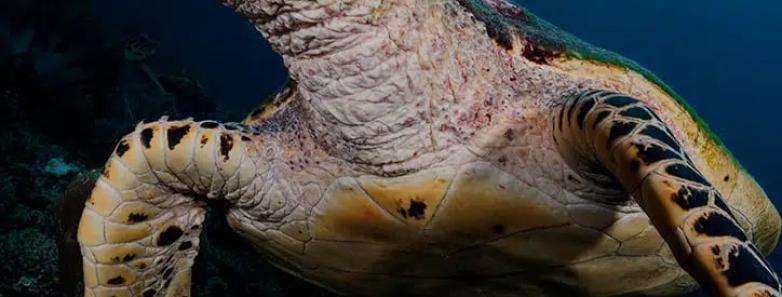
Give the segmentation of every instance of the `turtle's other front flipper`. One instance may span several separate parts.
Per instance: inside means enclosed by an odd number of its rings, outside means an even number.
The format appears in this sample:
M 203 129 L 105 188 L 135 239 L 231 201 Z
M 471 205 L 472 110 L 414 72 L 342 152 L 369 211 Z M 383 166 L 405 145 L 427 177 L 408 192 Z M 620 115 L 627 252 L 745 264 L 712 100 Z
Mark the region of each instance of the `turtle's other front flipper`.
M 742 229 L 719 193 L 699 171 L 664 122 L 643 102 L 623 95 L 600 91 L 588 91 L 573 97 L 556 114 L 553 124 L 555 139 L 563 156 L 576 169 L 599 184 L 620 186 L 633 196 L 666 241 L 682 267 L 687 271 L 704 287 L 721 296 L 782 296 L 778 278 L 773 269 Z
M 83 258 L 85 296 L 105 297 L 142 296 L 190 296 L 190 270 L 197 253 L 201 225 L 204 220 L 206 200 L 220 198 L 234 199 L 244 194 L 256 175 L 255 162 L 243 160 L 254 151 L 254 144 L 248 140 L 254 135 L 246 133 L 240 125 L 222 125 L 214 122 L 168 121 L 164 118 L 156 122 L 139 125 L 135 131 L 122 139 L 112 154 L 86 203 L 79 226 L 78 235 Z

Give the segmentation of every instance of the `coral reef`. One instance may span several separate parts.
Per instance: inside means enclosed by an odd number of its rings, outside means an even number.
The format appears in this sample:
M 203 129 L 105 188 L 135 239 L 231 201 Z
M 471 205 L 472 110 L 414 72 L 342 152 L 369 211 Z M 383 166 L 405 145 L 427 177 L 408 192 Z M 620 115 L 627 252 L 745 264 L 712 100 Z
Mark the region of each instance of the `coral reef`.
M 23 228 L 14 230 L 4 234 L 0 234 L 0 253 L 2 259 L 0 265 L 0 272 L 7 280 L 0 284 L 0 291 L 5 292 L 10 296 L 59 296 L 57 285 L 58 279 L 55 275 L 57 267 L 57 256 L 55 243 L 48 235 L 35 228 Z

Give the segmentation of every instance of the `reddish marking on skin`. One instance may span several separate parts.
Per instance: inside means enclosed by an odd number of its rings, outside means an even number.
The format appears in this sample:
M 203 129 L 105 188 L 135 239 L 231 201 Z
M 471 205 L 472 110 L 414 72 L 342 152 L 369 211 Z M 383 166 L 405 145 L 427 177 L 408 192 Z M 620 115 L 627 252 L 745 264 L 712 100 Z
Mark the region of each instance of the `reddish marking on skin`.
M 470 111 L 472 115 L 468 123 L 468 127 L 474 128 L 476 129 L 485 127 L 491 124 L 490 110 L 487 110 L 477 104 L 475 104 L 470 107 Z
M 461 126 L 462 125 L 467 121 L 467 118 L 465 114 L 461 113 L 457 113 L 456 118 L 457 116 L 457 125 Z
M 539 45 L 534 43 L 534 41 L 528 40 L 524 48 L 522 55 L 524 57 L 528 60 L 538 64 L 548 64 L 555 58 L 562 54 L 557 51 L 549 50 Z
M 514 140 L 513 130 L 511 129 L 507 129 L 503 135 L 509 142 Z

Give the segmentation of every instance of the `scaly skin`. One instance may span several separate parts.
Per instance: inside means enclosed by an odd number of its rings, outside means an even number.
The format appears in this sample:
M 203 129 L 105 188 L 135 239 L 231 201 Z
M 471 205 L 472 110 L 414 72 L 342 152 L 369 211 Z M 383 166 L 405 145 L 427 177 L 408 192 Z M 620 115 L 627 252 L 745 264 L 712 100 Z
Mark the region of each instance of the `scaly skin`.
M 119 143 L 84 210 L 79 232 L 84 258 L 86 296 L 189 296 L 190 268 L 197 252 L 198 235 L 207 199 L 224 199 L 231 205 L 227 218 L 231 226 L 276 266 L 343 295 L 365 296 L 543 296 L 558 294 L 604 296 L 628 294 L 669 295 L 691 291 L 696 284 L 677 262 L 720 296 L 748 296 L 758 291 L 778 295 L 775 276 L 751 242 L 767 253 L 777 244 L 780 223 L 779 214 L 756 183 L 674 95 L 638 67 L 616 64 L 620 59 L 593 60 L 597 52 L 502 1 L 334 0 L 230 0 L 225 3 L 249 18 L 285 61 L 293 83 L 243 124 L 162 120 L 141 125 Z M 613 125 L 599 125 L 581 135 L 577 125 L 556 125 L 567 109 L 586 110 L 583 118 L 594 119 L 608 104 L 589 110 L 577 96 L 586 90 L 603 90 L 624 94 L 655 117 L 639 120 L 639 124 L 666 128 L 679 150 L 668 160 L 693 167 L 699 177 L 683 180 L 663 171 L 641 176 L 623 168 L 641 156 L 625 143 L 650 141 L 640 133 L 621 133 L 615 145 L 584 150 L 585 144 L 611 133 Z M 710 197 L 704 207 L 681 209 L 669 200 L 673 183 L 704 190 Z M 749 267 L 749 278 L 737 283 L 731 267 Z M 697 218 L 713 232 L 704 240 L 702 229 L 688 227 Z M 715 224 L 708 219 L 723 217 L 731 224 Z M 708 254 L 712 243 L 719 243 L 719 253 Z M 710 238 L 730 230 L 729 237 Z
M 775 272 L 755 245 L 747 236 L 718 192 L 694 166 L 687 155 L 656 114 L 640 101 L 617 93 L 589 91 L 574 97 L 561 111 L 555 122 L 555 137 L 565 157 L 573 161 L 573 167 L 600 177 L 607 169 L 634 198 L 653 220 L 656 227 L 674 252 L 680 264 L 703 285 L 719 296 L 770 296 L 779 295 L 782 288 Z

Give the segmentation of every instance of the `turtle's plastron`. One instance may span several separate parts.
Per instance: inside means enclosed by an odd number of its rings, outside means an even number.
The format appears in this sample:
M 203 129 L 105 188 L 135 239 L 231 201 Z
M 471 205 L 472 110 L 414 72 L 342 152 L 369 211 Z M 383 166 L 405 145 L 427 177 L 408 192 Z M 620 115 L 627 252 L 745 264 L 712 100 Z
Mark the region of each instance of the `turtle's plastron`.
M 213 122 L 169 121 L 164 118 L 157 122 L 139 125 L 136 130 L 121 140 L 106 165 L 86 203 L 79 226 L 78 237 L 82 250 L 85 281 L 85 296 L 189 296 L 191 267 L 198 250 L 199 236 L 205 216 L 204 199 L 242 194 L 242 190 L 255 176 L 256 171 L 252 162 L 241 162 L 249 150 L 242 139 L 252 137 L 242 126 L 224 125 Z

